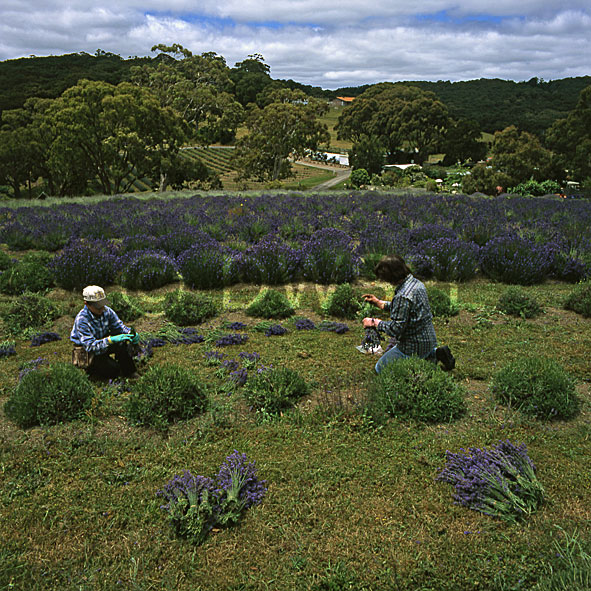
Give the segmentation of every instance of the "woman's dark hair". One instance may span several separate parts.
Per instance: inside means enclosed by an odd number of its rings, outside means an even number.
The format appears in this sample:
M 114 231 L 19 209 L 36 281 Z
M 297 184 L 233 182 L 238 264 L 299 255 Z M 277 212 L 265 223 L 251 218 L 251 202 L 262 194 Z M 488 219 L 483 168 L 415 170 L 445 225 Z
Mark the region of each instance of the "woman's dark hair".
M 411 272 L 402 257 L 398 255 L 384 256 L 377 264 L 374 270 L 376 276 L 380 279 L 388 282 L 392 284 L 397 284 L 408 276 Z

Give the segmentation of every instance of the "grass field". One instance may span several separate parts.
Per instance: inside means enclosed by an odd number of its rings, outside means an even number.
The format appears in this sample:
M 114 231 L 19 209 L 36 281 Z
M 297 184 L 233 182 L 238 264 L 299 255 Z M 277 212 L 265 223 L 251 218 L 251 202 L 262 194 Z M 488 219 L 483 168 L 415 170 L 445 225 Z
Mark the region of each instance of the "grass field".
M 357 412 L 372 380 L 375 358 L 355 351 L 363 335 L 360 322 L 348 321 L 351 330 L 344 334 L 295 330 L 290 320 L 281 322 L 290 331 L 282 337 L 267 337 L 253 329 L 257 321 L 245 316 L 244 309 L 262 288 L 243 284 L 212 293 L 225 305 L 222 315 L 197 328 L 204 336 L 227 320 L 247 322 L 248 343 L 222 349 L 230 359 L 242 351 L 259 352 L 262 364 L 294 368 L 313 386 L 312 394 L 292 411 L 273 421 L 260 421 L 248 409 L 239 391 L 229 396 L 220 389 L 224 380 L 203 363 L 207 344 L 170 345 L 156 349 L 150 364 L 178 364 L 197 372 L 210 387 L 211 410 L 198 419 L 176 424 L 165 434 L 127 424 L 122 411 L 128 393 L 96 383 L 96 404 L 85 420 L 46 428 L 19 429 L 0 412 L 0 588 L 24 590 L 237 590 L 288 589 L 463 590 L 529 590 L 548 579 L 558 560 L 555 542 L 565 549 L 568 540 L 578 536 L 588 550 L 591 531 L 590 371 L 591 329 L 589 321 L 560 307 L 573 286 L 552 282 L 524 289 L 542 304 L 546 312 L 534 321 L 504 316 L 493 309 L 505 286 L 478 279 L 462 285 L 430 283 L 448 291 L 461 307 L 458 317 L 435 320 L 438 339 L 452 348 L 459 362 L 452 377 L 466 387 L 467 414 L 455 423 L 428 426 L 393 420 L 384 426 L 373 426 Z M 525 443 L 547 493 L 547 503 L 524 524 L 509 525 L 453 504 L 451 486 L 434 480 L 448 450 L 492 445 L 502 439 Z M 200 548 L 174 537 L 155 492 L 177 473 L 212 474 L 235 448 L 256 462 L 260 477 L 268 481 L 268 493 L 261 505 L 250 509 L 238 526 L 213 533 Z M 491 376 L 506 363 L 528 353 L 552 356 L 577 377 L 583 411 L 572 421 L 543 422 L 529 419 L 494 402 L 487 387 Z M 5 401 L 15 386 L 21 363 L 41 356 L 50 360 L 70 360 L 69 330 L 80 305 L 77 295 L 54 288 L 48 296 L 62 307 L 62 315 L 53 326 L 63 340 L 32 349 L 27 341 L 17 338 L 17 355 L 0 360 L 0 403 Z M 280 287 L 296 307 L 296 315 L 320 320 L 320 305 L 331 288 L 307 283 Z M 152 331 L 163 325 L 162 298 L 174 285 L 147 293 L 137 293 L 147 315 L 134 324 L 139 331 Z M 392 294 L 386 285 L 358 281 L 355 287 L 385 297 Z M 1 309 L 10 299 L 2 295 Z

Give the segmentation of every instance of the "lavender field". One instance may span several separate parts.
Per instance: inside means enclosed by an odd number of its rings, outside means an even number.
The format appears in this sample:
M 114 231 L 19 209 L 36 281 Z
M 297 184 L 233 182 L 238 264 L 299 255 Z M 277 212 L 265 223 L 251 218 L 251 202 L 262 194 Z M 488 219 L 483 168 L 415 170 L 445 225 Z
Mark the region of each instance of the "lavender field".
M 591 276 L 591 203 L 584 200 L 378 193 L 370 191 L 329 194 L 202 195 L 144 199 L 131 197 L 0 208 L 0 468 L 0 588 L 34 591 L 156 590 L 185 591 L 331 590 L 424 591 L 584 589 L 591 576 L 591 364 L 591 325 L 589 317 L 564 304 Z M 450 296 L 454 312 L 433 318 L 438 341 L 451 347 L 458 362 L 452 373 L 436 369 L 433 384 L 445 382 L 457 392 L 458 414 L 430 422 L 395 414 L 382 421 L 368 411 L 377 358 L 356 350 L 363 338 L 362 309 L 346 317 L 331 315 L 327 302 L 341 284 L 349 284 L 354 298 L 369 292 L 386 299 L 393 289 L 373 276 L 374 262 L 392 252 L 402 253 L 427 286 Z M 125 302 L 123 319 L 144 337 L 139 381 L 92 382 L 89 402 L 74 420 L 21 424 L 10 419 L 10 399 L 28 374 L 71 362 L 70 329 L 81 304 L 80 288 L 93 283 L 105 286 L 113 306 Z M 497 397 L 493 387 L 511 364 L 530 356 L 541 356 L 570 389 L 570 415 L 532 405 L 530 415 Z M 199 414 L 166 421 L 166 407 L 151 424 L 135 420 L 147 390 L 135 390 L 153 368 L 163 368 L 199 385 Z M 276 410 L 257 395 L 274 369 L 300 391 Z M 516 516 L 487 496 L 486 470 L 497 465 L 496 495 L 527 489 L 531 497 Z M 497 304 L 512 285 L 537 303 L 536 315 L 505 313 Z M 267 289 L 284 297 L 291 311 L 271 319 L 249 314 Z M 43 325 L 32 329 L 13 325 L 19 309 L 26 320 L 43 299 Z M 198 320 L 183 323 L 183 302 L 195 295 L 200 306 Z M 182 511 L 183 494 L 204 512 L 191 522 Z M 248 488 L 241 505 L 237 483 Z

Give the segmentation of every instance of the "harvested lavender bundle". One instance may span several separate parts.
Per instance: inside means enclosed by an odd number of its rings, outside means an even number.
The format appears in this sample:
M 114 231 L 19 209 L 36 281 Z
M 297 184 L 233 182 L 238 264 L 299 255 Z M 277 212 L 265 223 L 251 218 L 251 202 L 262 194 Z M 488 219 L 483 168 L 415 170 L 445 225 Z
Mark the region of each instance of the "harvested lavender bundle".
M 454 499 L 456 503 L 491 516 L 513 522 L 530 515 L 540 506 L 544 496 L 544 488 L 535 475 L 535 466 L 528 456 L 525 444 L 516 446 L 507 440 L 501 442 L 491 449 L 470 448 L 468 454 L 447 452 L 447 464 L 438 474 L 437 479 L 452 484 L 455 488 Z
M 367 354 L 379 354 L 384 353 L 380 343 L 381 339 L 379 334 L 376 328 L 372 327 L 365 328 L 365 335 L 361 345 L 355 347 L 361 352 Z

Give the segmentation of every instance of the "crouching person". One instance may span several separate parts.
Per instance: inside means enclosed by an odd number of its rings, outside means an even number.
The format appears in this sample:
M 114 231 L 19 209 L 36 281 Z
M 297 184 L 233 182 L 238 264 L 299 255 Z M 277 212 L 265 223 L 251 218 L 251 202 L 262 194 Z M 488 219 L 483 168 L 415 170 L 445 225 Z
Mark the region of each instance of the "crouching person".
M 74 365 L 87 371 L 90 375 L 105 379 L 113 379 L 119 377 L 137 377 L 136 367 L 132 356 L 133 346 L 139 342 L 139 335 L 131 333 L 131 329 L 124 324 L 113 310 L 107 306 L 108 302 L 104 290 L 98 286 L 91 285 L 84 288 L 82 293 L 85 306 L 76 316 L 70 337 L 74 345 L 73 358 Z

